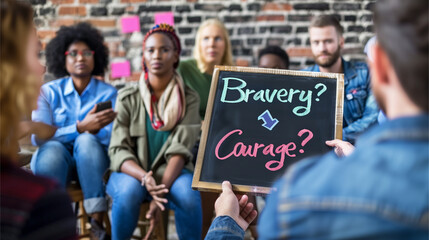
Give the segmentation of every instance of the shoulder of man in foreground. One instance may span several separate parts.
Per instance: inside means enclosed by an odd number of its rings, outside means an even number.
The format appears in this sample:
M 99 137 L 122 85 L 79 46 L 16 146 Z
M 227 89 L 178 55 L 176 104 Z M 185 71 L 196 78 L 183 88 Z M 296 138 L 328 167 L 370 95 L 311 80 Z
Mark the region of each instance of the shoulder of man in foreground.
M 393 121 L 363 135 L 354 152 L 348 157 L 340 158 L 331 152 L 320 157 L 316 157 L 300 161 L 292 167 L 288 171 L 274 186 L 277 190 L 268 197 L 267 203 L 259 221 L 259 231 L 261 235 L 261 239 L 305 237 L 332 238 L 365 238 L 390 237 L 405 236 L 428 237 L 427 219 L 428 199 L 429 194 L 427 176 L 429 148 L 427 135 L 428 129 L 426 123 L 426 134 L 409 138 L 406 134 L 425 130 L 421 128 L 429 118 L 425 116 L 418 119 L 412 118 Z M 420 127 L 411 127 L 417 123 Z

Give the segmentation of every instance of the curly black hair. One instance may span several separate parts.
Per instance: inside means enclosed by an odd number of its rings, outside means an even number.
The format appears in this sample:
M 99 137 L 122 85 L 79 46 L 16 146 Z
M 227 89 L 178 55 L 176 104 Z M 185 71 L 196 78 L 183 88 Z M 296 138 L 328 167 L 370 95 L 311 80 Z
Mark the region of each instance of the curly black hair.
M 258 59 L 259 61 L 261 57 L 266 54 L 273 54 L 279 57 L 284 63 L 287 70 L 289 67 L 289 57 L 287 53 L 281 48 L 277 46 L 267 46 L 267 47 L 263 49 L 259 52 Z
M 65 66 L 65 60 L 66 58 L 65 53 L 71 44 L 78 42 L 83 42 L 88 45 L 89 48 L 94 51 L 94 67 L 92 75 L 103 75 L 106 69 L 107 69 L 109 52 L 107 47 L 104 44 L 104 38 L 98 30 L 88 23 L 84 22 L 69 26 L 62 26 L 56 33 L 56 37 L 51 40 L 46 47 L 46 60 L 48 71 L 58 77 L 63 77 L 69 75 Z

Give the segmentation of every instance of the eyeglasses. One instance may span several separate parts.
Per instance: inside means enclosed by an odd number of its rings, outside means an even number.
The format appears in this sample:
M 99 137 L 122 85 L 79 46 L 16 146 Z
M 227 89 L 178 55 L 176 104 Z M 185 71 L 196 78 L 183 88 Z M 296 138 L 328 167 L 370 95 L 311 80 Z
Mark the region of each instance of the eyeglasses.
M 66 51 L 65 53 L 66 57 L 68 55 L 74 58 L 78 56 L 78 54 L 79 54 L 84 57 L 87 58 L 92 57 L 94 55 L 94 51 L 90 50 L 86 50 L 80 51 L 74 50 L 72 51 Z

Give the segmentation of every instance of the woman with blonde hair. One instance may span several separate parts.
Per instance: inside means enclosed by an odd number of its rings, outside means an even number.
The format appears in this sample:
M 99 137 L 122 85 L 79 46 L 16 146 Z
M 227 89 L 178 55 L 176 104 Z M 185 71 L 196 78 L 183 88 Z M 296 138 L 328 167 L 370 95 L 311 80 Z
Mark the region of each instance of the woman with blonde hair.
M 0 4 L 1 31 L 0 38 L 1 47 L 0 64 L 0 157 L 1 163 L 0 186 L 0 223 L 1 239 L 76 239 L 76 223 L 68 196 L 65 192 L 59 189 L 56 183 L 49 179 L 35 176 L 19 168 L 16 163 L 17 159 L 19 131 L 19 123 L 24 115 L 37 107 L 37 99 L 42 81 L 44 70 L 38 59 L 40 48 L 33 22 L 33 11 L 30 5 L 14 0 L 3 0 Z
M 197 92 L 200 97 L 200 115 L 203 120 L 204 118 L 211 82 L 213 70 L 215 65 L 233 65 L 231 49 L 231 43 L 230 43 L 228 31 L 222 22 L 217 19 L 208 19 L 201 24 L 197 32 L 195 47 L 193 51 L 193 57 L 195 58 L 189 60 L 180 62 L 178 70 L 187 85 Z

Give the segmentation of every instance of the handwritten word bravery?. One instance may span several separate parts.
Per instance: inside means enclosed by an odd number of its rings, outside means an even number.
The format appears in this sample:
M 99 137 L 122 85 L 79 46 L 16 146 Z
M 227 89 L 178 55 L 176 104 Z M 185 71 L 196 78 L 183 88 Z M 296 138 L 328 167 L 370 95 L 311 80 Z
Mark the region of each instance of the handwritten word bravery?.
M 305 116 L 310 112 L 312 103 L 312 90 L 299 90 L 291 88 L 288 90 L 283 88 L 281 89 L 269 89 L 261 90 L 257 91 L 253 89 L 245 89 L 247 83 L 243 80 L 238 78 L 232 77 L 228 77 L 226 78 L 222 78 L 224 84 L 221 96 L 221 102 L 226 103 L 233 103 L 248 102 L 250 97 L 255 101 L 259 101 L 271 103 L 276 99 L 280 102 L 285 103 L 293 103 L 296 95 L 298 96 L 298 101 L 305 104 L 302 106 L 297 106 L 293 108 L 293 113 L 298 116 Z M 228 93 L 233 91 L 237 91 L 240 97 L 236 99 L 227 99 Z M 231 81 L 238 81 L 240 84 L 237 86 L 231 86 Z M 326 88 L 325 84 L 319 83 L 314 87 L 317 89 L 322 85 Z M 319 97 L 324 91 L 318 94 Z M 320 101 L 317 97 L 315 101 Z
M 237 157 L 241 156 L 258 157 L 258 150 L 262 148 L 262 154 L 266 156 L 271 155 L 272 157 L 276 157 L 276 154 L 280 154 L 280 159 L 268 161 L 264 166 L 270 171 L 276 171 L 281 169 L 284 165 L 286 155 L 292 158 L 297 156 L 292 152 L 296 149 L 296 145 L 294 142 L 290 142 L 287 144 L 281 144 L 275 148 L 274 144 L 270 144 L 266 145 L 261 143 L 255 143 L 252 145 L 246 145 L 242 142 L 237 142 L 234 146 L 231 152 L 224 156 L 220 156 L 219 152 L 221 147 L 225 140 L 233 134 L 237 133 L 238 135 L 242 135 L 243 131 L 239 129 L 236 129 L 229 132 L 222 137 L 216 146 L 215 151 L 215 156 L 220 160 L 225 160 L 233 156 Z M 304 129 L 299 132 L 298 136 L 303 136 L 301 135 L 306 132 L 310 135 L 306 137 L 305 142 L 303 146 L 313 137 L 313 133 L 309 129 Z M 304 153 L 304 151 L 300 149 L 299 153 Z

